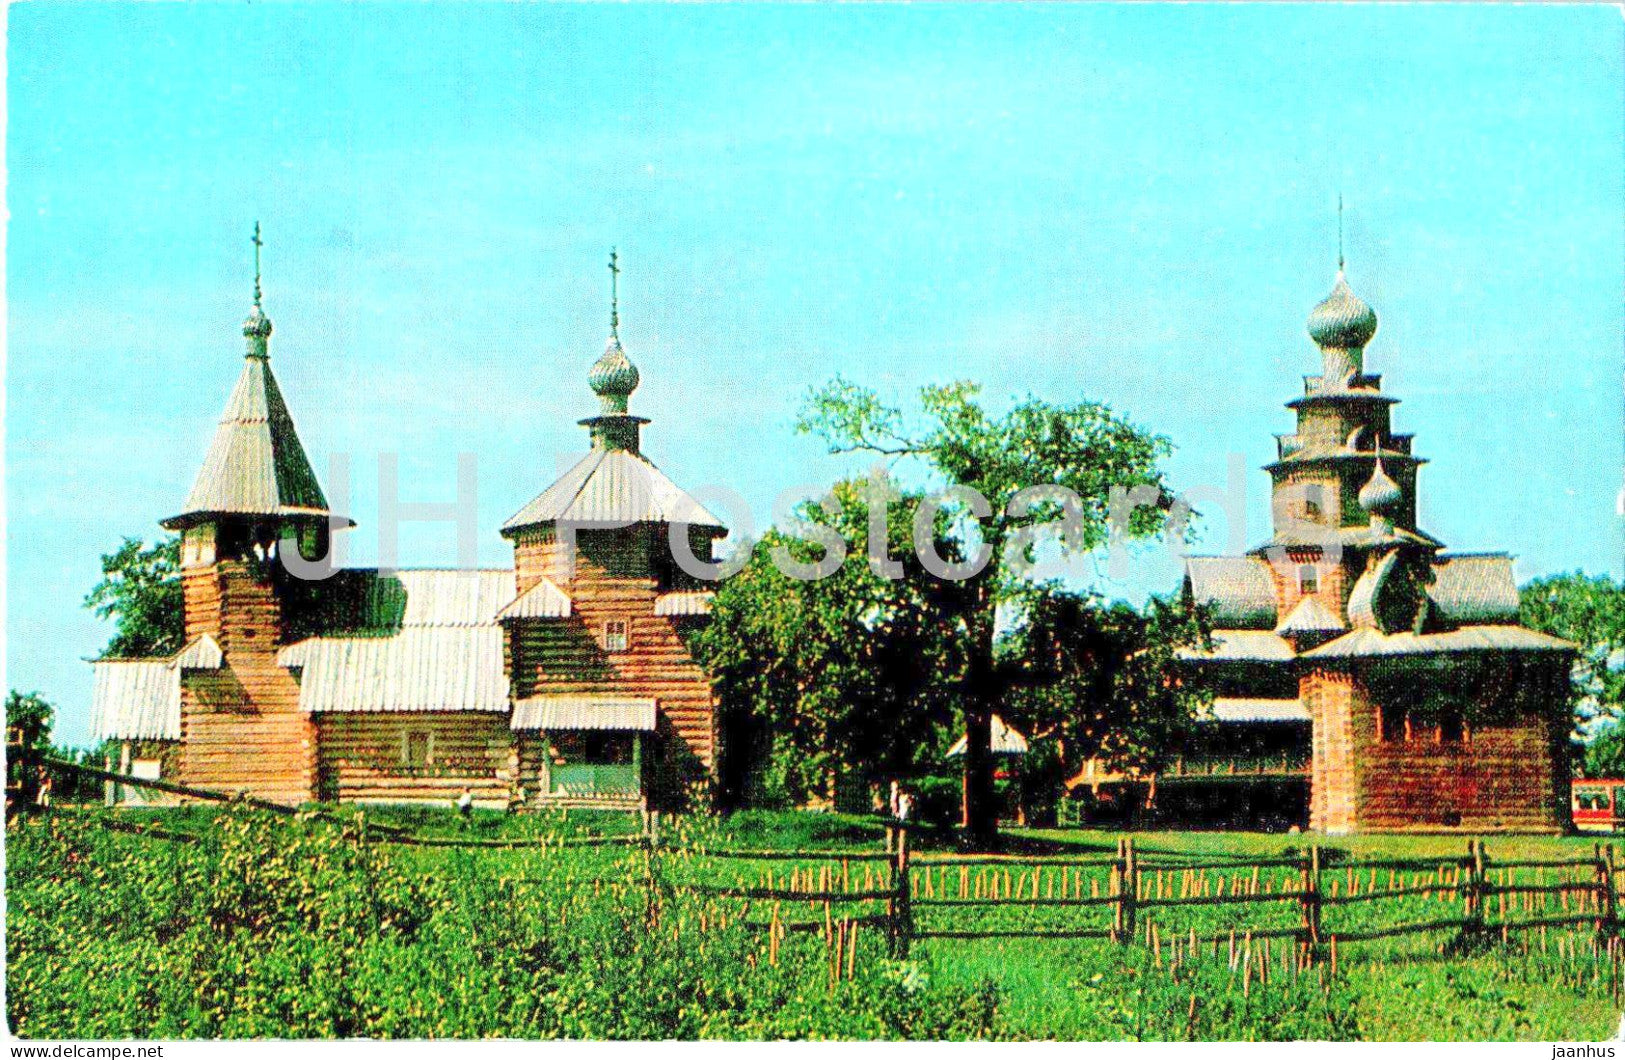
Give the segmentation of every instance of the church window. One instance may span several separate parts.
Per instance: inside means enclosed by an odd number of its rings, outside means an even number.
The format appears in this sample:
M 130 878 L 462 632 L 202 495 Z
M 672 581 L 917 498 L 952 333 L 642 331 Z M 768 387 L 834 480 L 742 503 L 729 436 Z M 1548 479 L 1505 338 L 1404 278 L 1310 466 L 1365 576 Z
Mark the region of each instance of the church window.
M 624 620 L 610 620 L 605 623 L 604 632 L 604 647 L 607 652 L 624 652 L 629 650 L 629 629 L 628 622 Z
M 1298 570 L 1298 578 L 1300 595 L 1306 596 L 1318 593 L 1318 570 L 1314 564 L 1302 564 Z
M 423 767 L 428 765 L 432 758 L 432 733 L 425 729 L 414 729 L 403 732 L 402 749 L 402 763 L 409 767 Z

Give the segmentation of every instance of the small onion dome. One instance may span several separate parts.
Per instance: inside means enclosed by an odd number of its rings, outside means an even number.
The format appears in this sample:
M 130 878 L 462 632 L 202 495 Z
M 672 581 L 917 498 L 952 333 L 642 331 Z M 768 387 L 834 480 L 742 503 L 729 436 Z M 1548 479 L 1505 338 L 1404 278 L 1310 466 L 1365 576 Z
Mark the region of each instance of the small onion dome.
M 1386 514 L 1398 506 L 1403 500 L 1403 494 L 1399 486 L 1385 473 L 1379 453 L 1372 476 L 1361 488 L 1358 494 L 1358 502 L 1365 511 L 1374 514 Z
M 627 408 L 627 399 L 640 383 L 640 373 L 625 353 L 617 337 L 612 336 L 603 355 L 596 361 L 590 370 L 588 378 L 589 386 L 600 399 L 605 411 L 624 413 Z
M 242 332 L 245 337 L 258 338 L 266 338 L 272 333 L 272 321 L 264 314 L 260 305 L 256 302 L 248 316 L 243 323 Z
M 1307 329 L 1314 342 L 1322 348 L 1363 349 L 1375 333 L 1378 321 L 1375 312 L 1348 287 L 1343 271 L 1339 270 L 1334 287 L 1329 295 L 1313 308 L 1308 318 Z

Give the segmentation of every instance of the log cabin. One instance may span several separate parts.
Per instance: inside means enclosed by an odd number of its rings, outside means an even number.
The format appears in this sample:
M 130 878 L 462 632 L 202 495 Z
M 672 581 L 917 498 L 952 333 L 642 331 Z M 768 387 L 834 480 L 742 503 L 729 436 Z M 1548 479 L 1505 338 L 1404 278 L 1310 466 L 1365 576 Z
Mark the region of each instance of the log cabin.
M 714 779 L 718 730 L 711 685 L 685 645 L 685 633 L 706 619 L 711 595 L 694 564 L 709 562 L 724 524 L 663 474 L 641 451 L 641 428 L 649 421 L 628 411 L 641 376 L 621 344 L 613 255 L 610 340 L 586 379 L 600 407 L 582 423 L 591 438 L 587 455 L 503 525 L 516 557 L 511 569 L 423 570 L 334 569 L 328 561 L 331 535 L 354 524 L 330 511 L 269 363 L 270 320 L 261 308 L 257 230 L 254 305 L 244 325 L 246 360 L 184 509 L 161 524 L 181 534 L 184 647 L 170 658 L 96 660 L 92 727 L 110 745 L 109 768 L 213 791 L 242 792 L 280 802 L 453 803 L 466 794 L 483 807 L 673 808 Z M 127 785 L 109 792 L 118 801 L 152 801 Z M 696 563 L 680 564 L 674 544 L 688 548 Z

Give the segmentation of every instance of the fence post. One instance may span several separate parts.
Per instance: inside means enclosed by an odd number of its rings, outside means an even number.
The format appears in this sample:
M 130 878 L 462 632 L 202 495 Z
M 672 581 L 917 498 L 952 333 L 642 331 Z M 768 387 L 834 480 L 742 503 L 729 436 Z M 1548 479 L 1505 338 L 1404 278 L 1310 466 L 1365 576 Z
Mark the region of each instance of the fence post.
M 1596 884 L 1598 893 L 1596 930 L 1599 939 L 1604 941 L 1613 935 L 1616 927 L 1614 897 L 1612 885 L 1612 849 L 1609 845 L 1606 859 L 1602 844 L 1596 843 L 1594 849 Z
M 1312 962 L 1318 958 L 1321 941 L 1321 918 L 1322 914 L 1321 897 L 1322 886 L 1320 848 L 1317 844 L 1310 846 L 1306 884 L 1305 911 L 1309 950 L 1308 956 Z
M 893 856 L 890 862 L 892 877 L 892 896 L 888 901 L 888 928 L 894 953 L 903 958 L 908 957 L 913 929 L 911 905 L 910 856 L 907 829 L 900 824 L 887 824 L 887 834 Z
M 1125 840 L 1119 839 L 1117 843 L 1116 858 L 1110 863 L 1108 886 L 1108 892 L 1113 901 L 1113 922 L 1110 935 L 1111 942 L 1120 944 L 1124 942 L 1123 934 L 1124 912 L 1122 895 L 1123 891 L 1123 880 L 1126 870 Z
M 904 827 L 898 829 L 897 842 L 899 873 L 898 891 L 900 907 L 899 918 L 900 940 L 900 955 L 905 958 L 909 955 L 910 946 L 914 927 L 912 918 L 910 848 L 908 828 Z
M 1473 838 L 1468 840 L 1468 855 L 1465 865 L 1467 872 L 1466 888 L 1463 896 L 1464 904 L 1464 935 L 1468 940 L 1483 933 L 1485 921 L 1485 866 L 1482 839 Z
M 1614 884 L 1615 876 L 1614 846 L 1610 843 L 1604 847 L 1604 857 L 1601 866 L 1604 875 L 1603 882 L 1604 887 L 1603 896 L 1606 907 L 1609 937 L 1612 938 L 1618 934 L 1618 920 L 1617 897 Z
M 1134 942 L 1137 925 L 1137 906 L 1140 877 L 1133 837 L 1129 837 L 1124 842 L 1123 862 L 1124 866 L 1124 879 L 1120 899 L 1120 907 L 1122 911 L 1121 941 L 1126 944 Z

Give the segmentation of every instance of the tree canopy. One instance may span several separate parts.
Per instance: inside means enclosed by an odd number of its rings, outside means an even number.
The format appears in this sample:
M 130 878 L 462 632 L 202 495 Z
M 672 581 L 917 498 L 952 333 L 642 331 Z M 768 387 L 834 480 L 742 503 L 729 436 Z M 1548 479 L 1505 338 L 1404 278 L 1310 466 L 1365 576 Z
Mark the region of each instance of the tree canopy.
M 943 586 L 932 598 L 940 624 L 958 640 L 964 663 L 953 679 L 965 729 L 964 822 L 972 845 L 989 847 L 998 841 L 990 743 L 992 714 L 1011 696 L 1020 676 L 998 660 L 1000 605 L 1030 604 L 1054 588 L 1034 588 L 1031 565 L 1045 530 L 1063 552 L 1078 555 L 1116 540 L 1150 537 L 1163 529 L 1168 509 L 1160 461 L 1172 450 L 1167 439 L 1139 428 L 1100 403 L 1055 404 L 1028 397 L 999 415 L 982 406 L 979 386 L 965 381 L 921 388 L 917 414 L 884 403 L 874 391 L 840 377 L 809 394 L 797 427 L 824 440 L 832 453 L 863 453 L 918 463 L 941 496 L 930 499 L 934 510 L 947 513 L 943 534 L 962 559 L 984 559 L 948 576 L 936 569 Z
M 1625 718 L 1625 587 L 1606 576 L 1589 576 L 1576 572 L 1535 579 L 1521 588 L 1520 618 L 1526 626 L 1575 642 L 1580 648 L 1572 675 L 1576 729 L 1584 739 Z
M 926 574 L 910 546 L 912 522 L 919 500 L 882 481 L 838 482 L 826 499 L 802 503 L 793 514 L 794 534 L 775 528 L 754 545 L 743 570 L 719 585 L 709 621 L 692 639 L 697 656 L 715 678 L 724 729 L 723 796 L 736 802 L 746 797 L 796 803 L 833 797 L 838 776 L 866 784 L 914 774 L 935 742 L 935 731 L 951 719 L 949 676 L 960 668 L 951 631 L 937 623 L 940 583 Z M 887 507 L 888 553 L 898 558 L 904 573 L 895 580 L 880 576 L 866 554 L 871 495 Z M 824 577 L 796 577 L 821 564 L 826 565 Z
M 118 549 L 101 557 L 102 579 L 83 601 L 98 617 L 115 623 L 114 633 L 103 653 L 104 657 L 141 657 L 171 655 L 183 647 L 184 629 L 183 597 L 180 576 L 180 536 L 167 534 L 149 547 L 140 538 L 125 538 Z

